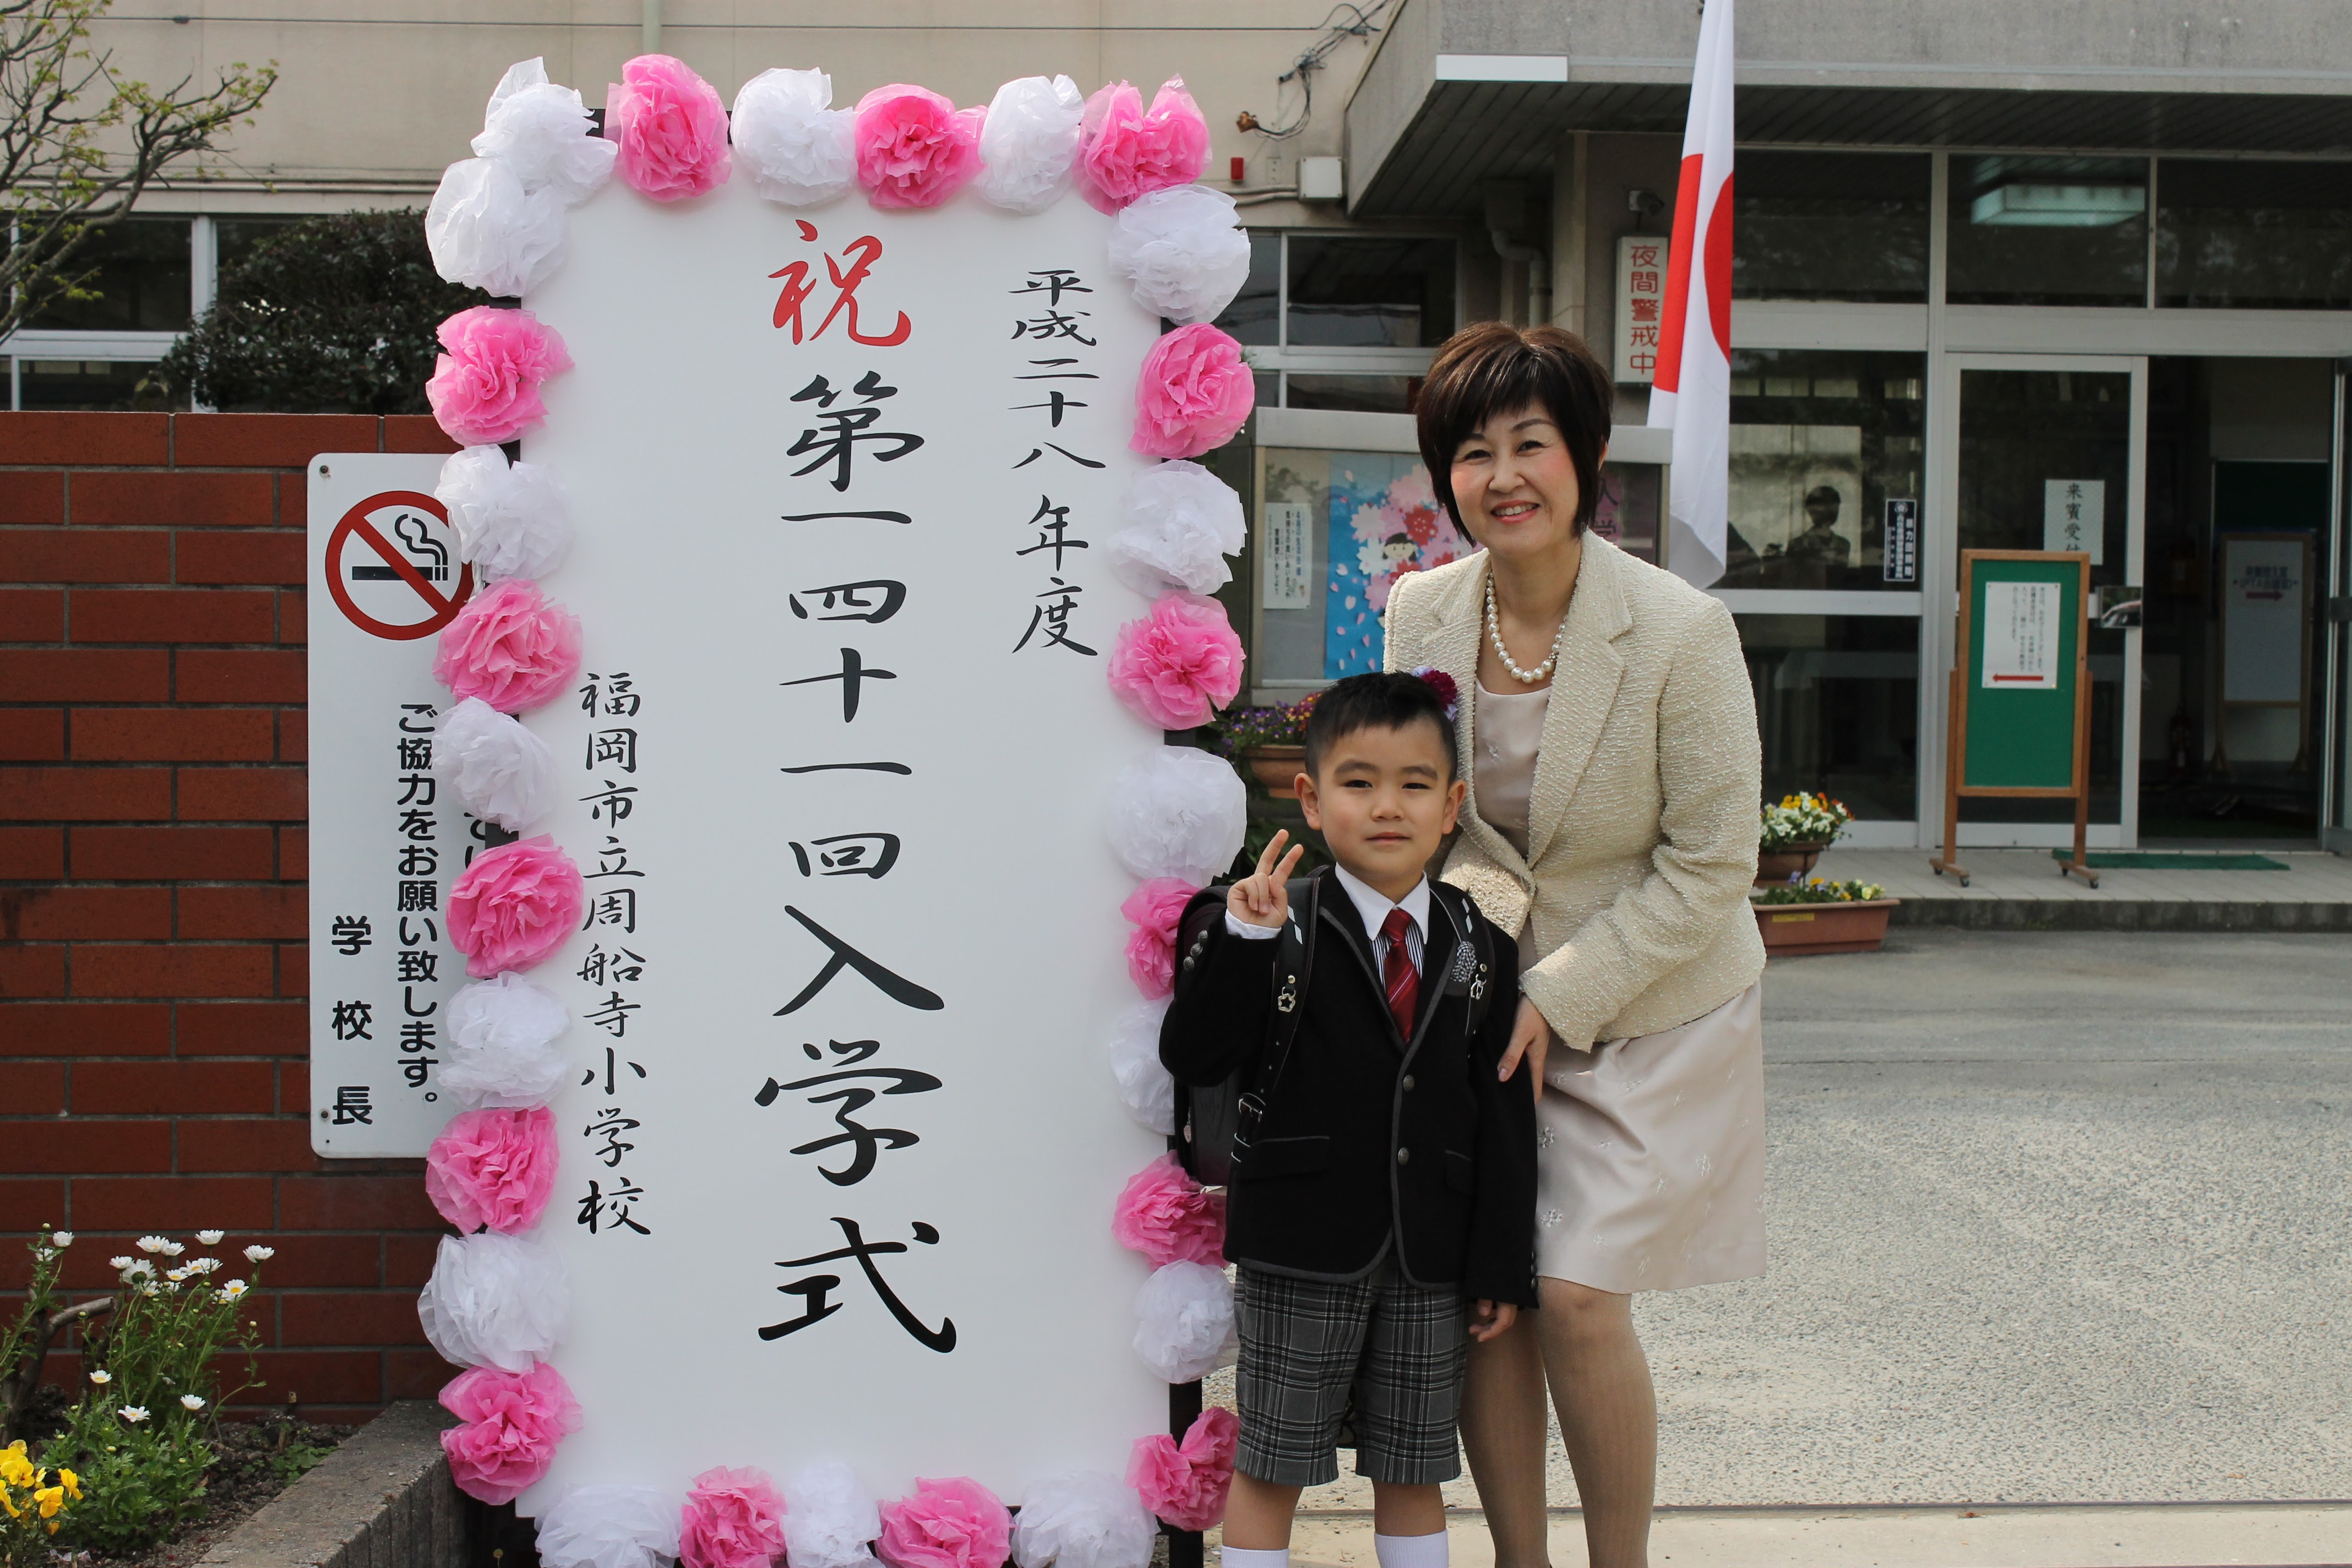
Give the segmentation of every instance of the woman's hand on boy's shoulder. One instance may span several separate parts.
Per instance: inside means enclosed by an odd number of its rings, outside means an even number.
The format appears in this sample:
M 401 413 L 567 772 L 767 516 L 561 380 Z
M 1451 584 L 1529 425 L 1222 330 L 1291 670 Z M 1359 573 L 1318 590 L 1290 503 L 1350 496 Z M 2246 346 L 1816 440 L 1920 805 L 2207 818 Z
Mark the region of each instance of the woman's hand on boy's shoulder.
M 1287 880 L 1304 853 L 1305 846 L 1292 846 L 1286 855 L 1282 853 L 1288 837 L 1286 830 L 1278 830 L 1261 856 L 1254 874 L 1232 885 L 1228 891 L 1227 911 L 1244 923 L 1267 928 L 1279 928 L 1288 917 Z

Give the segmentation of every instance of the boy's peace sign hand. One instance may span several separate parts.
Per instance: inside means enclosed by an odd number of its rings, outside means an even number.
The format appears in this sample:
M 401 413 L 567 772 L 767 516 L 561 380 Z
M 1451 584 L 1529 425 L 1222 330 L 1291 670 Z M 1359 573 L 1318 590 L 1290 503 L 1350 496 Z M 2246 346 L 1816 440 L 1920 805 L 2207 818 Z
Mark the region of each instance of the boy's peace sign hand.
M 1286 829 L 1277 832 L 1259 858 L 1255 874 L 1231 886 L 1228 895 L 1228 912 L 1244 922 L 1267 928 L 1279 928 L 1287 918 L 1286 882 L 1305 851 L 1305 845 L 1293 846 L 1286 856 L 1282 852 L 1288 837 Z

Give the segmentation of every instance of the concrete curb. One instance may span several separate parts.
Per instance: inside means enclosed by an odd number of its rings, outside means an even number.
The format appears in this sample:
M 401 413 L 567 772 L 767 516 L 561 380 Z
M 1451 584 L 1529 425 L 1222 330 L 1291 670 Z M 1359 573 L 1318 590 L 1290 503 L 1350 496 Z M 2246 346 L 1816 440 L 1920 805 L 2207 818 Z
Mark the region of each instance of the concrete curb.
M 1906 898 L 1890 913 L 1889 927 L 1937 927 L 1976 930 L 2352 932 L 2352 903 L 2312 901 L 1964 898 L 1933 899 Z
M 207 1551 L 197 1568 L 466 1568 L 467 1540 L 464 1502 L 451 1480 L 437 1435 L 455 1419 L 430 1401 L 394 1403 L 293 1485 Z

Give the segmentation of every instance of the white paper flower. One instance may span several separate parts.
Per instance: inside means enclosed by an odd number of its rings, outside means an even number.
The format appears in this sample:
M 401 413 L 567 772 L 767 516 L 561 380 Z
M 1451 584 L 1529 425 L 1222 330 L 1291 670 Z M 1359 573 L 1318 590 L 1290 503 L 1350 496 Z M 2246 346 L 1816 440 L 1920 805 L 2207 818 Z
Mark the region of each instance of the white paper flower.
M 875 1561 L 868 1545 L 881 1533 L 877 1502 L 845 1463 L 822 1462 L 806 1467 L 786 1479 L 782 1489 L 786 1505 L 783 1525 L 787 1549 L 786 1561 L 794 1568 L 859 1568 Z
M 475 564 L 485 581 L 511 577 L 537 579 L 554 570 L 567 554 L 574 534 L 568 495 L 553 468 L 526 461 L 509 464 L 504 451 L 491 445 L 463 449 L 446 459 L 435 489 L 436 498 L 443 502 L 458 534 L 461 558 Z
M 105 1370 L 91 1371 L 88 1375 L 91 1383 L 101 1386 L 110 1384 L 112 1380 L 112 1374 Z
M 743 83 L 734 102 L 730 129 L 734 155 L 750 170 L 759 195 L 791 207 L 811 207 L 842 195 L 856 184 L 856 162 L 852 136 L 854 110 L 830 109 L 832 88 L 828 74 L 820 69 L 769 68 Z
M 75 1233 L 68 1231 L 58 1231 L 54 1233 L 50 1238 L 56 1247 L 61 1249 L 71 1246 L 75 1239 Z
M 151 1413 L 143 1406 L 134 1405 L 128 1405 L 121 1408 L 118 1413 L 121 1418 L 134 1425 L 147 1421 Z
M 1112 268 L 1130 280 L 1137 302 L 1180 324 L 1211 321 L 1229 305 L 1247 278 L 1251 260 L 1248 237 L 1236 226 L 1235 204 L 1229 195 L 1196 184 L 1152 192 L 1136 199 L 1118 214 L 1107 245 Z
M 205 1229 L 195 1233 L 197 1240 L 204 1246 L 217 1246 L 225 1237 L 225 1231 L 217 1229 Z
M 1110 1046 L 1111 1065 L 1123 1100 L 1131 1117 L 1141 1125 L 1166 1137 L 1175 1131 L 1174 1082 L 1159 1057 L 1160 1034 L 1169 998 L 1139 1002 L 1123 1012 L 1113 1028 Z
M 555 757 L 547 743 L 516 719 L 471 696 L 457 703 L 439 719 L 433 744 L 434 770 L 464 810 L 513 832 L 523 833 L 555 807 Z
M 509 972 L 461 988 L 447 1005 L 448 1040 L 439 1074 L 439 1085 L 471 1108 L 526 1109 L 546 1104 L 571 1068 L 571 1058 L 554 1044 L 572 1021 L 563 1002 L 552 993 L 516 973 Z
M 265 1260 L 274 1256 L 274 1248 L 256 1244 L 247 1246 L 242 1253 L 249 1262 L 257 1262 Z
M 1013 1544 L 1013 1562 L 1021 1568 L 1142 1568 L 1151 1560 L 1158 1524 L 1134 1489 L 1114 1476 L 1097 1471 L 1076 1471 L 1033 1481 L 1023 1497 Z
M 1123 584 L 1150 597 L 1178 586 L 1201 595 L 1212 594 L 1230 579 L 1231 570 L 1224 557 L 1239 553 L 1246 542 L 1246 524 L 1240 499 L 1232 488 L 1196 463 L 1174 459 L 1139 471 L 1127 486 L 1121 500 L 1122 528 L 1106 542 L 1105 562 Z
M 593 136 L 591 116 L 577 90 L 551 83 L 541 58 L 510 66 L 495 89 L 487 109 L 484 132 L 473 140 L 472 150 L 478 157 L 499 161 L 509 168 L 527 190 L 551 189 L 564 205 L 576 205 L 610 179 L 619 143 Z
M 527 191 L 509 166 L 499 160 L 477 158 L 449 164 L 428 206 L 425 227 L 436 270 L 447 281 L 483 289 L 497 296 L 521 296 L 546 280 L 562 261 L 566 247 L 564 205 L 553 188 Z
M 1085 98 L 1068 76 L 1034 76 L 1006 82 L 997 89 L 987 111 L 979 142 L 984 166 L 974 186 L 992 204 L 1023 214 L 1034 214 L 1052 205 L 1068 188 L 1080 139 Z
M 1139 1321 L 1132 1342 L 1158 1375 L 1172 1384 L 1195 1381 L 1215 1368 L 1235 1342 L 1234 1288 L 1222 1270 L 1204 1264 L 1179 1261 L 1157 1268 L 1139 1289 L 1134 1304 Z
M 493 1365 L 519 1373 L 552 1352 L 562 1332 L 570 1304 L 568 1276 L 558 1254 L 534 1238 L 486 1232 L 465 1237 L 444 1237 L 439 1245 L 434 1272 L 419 1297 L 418 1313 L 428 1341 L 446 1361 L 467 1366 Z
M 537 1521 L 537 1552 L 546 1568 L 648 1568 L 679 1555 L 683 1498 L 646 1485 L 598 1484 L 575 1488 L 564 1493 Z
M 167 1238 L 160 1236 L 150 1235 L 141 1237 L 136 1245 L 141 1251 L 152 1255 L 162 1253 L 167 1250 L 171 1245 Z
M 1121 769 L 1111 787 L 1108 817 L 1108 837 L 1119 859 L 1138 879 L 1175 878 L 1201 887 L 1226 871 L 1242 847 L 1246 826 L 1247 793 L 1229 763 L 1193 746 L 1151 746 Z
M 184 1409 L 193 1412 L 203 1410 L 207 1403 L 203 1397 L 193 1394 L 188 1394 L 181 1395 L 179 1402 Z

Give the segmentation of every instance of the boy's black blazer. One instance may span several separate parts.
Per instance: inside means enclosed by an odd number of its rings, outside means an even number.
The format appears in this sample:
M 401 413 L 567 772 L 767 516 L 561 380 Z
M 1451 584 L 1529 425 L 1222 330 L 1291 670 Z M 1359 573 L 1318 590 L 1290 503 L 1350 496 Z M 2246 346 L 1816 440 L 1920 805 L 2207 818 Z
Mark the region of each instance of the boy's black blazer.
M 1495 1077 L 1518 1007 L 1516 942 L 1488 924 L 1494 967 L 1484 1023 L 1475 1039 L 1466 1038 L 1467 984 L 1451 984 L 1462 916 L 1433 892 L 1425 939 L 1418 1024 L 1410 1041 L 1402 1037 L 1384 999 L 1360 912 L 1335 877 L 1325 877 L 1313 961 L 1290 1059 L 1229 1196 L 1227 1259 L 1304 1278 L 1349 1280 L 1370 1272 L 1393 1240 L 1406 1278 L 1422 1286 L 1457 1286 L 1465 1297 L 1537 1306 L 1533 1265 L 1536 1128 L 1527 1063 L 1507 1083 Z M 1277 941 L 1236 938 L 1225 930 L 1226 889 L 1211 887 L 1193 898 L 1180 925 L 1175 993 L 1161 1032 L 1160 1058 L 1180 1082 L 1208 1087 L 1260 1060 L 1269 1037 Z M 1289 883 L 1290 910 L 1304 918 L 1311 877 Z

